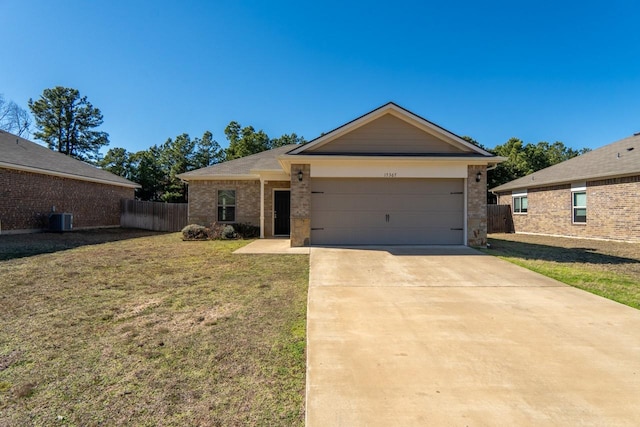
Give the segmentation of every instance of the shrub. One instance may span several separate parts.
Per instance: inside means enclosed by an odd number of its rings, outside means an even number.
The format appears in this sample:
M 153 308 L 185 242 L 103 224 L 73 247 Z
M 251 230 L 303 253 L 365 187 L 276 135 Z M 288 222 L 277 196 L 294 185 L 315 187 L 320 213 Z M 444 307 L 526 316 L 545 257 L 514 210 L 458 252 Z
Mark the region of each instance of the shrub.
M 210 227 L 209 230 L 208 234 L 210 239 L 214 240 L 218 240 L 223 238 L 223 233 L 225 226 L 224 224 L 220 224 L 216 222 L 213 222 Z
M 255 238 L 259 237 L 260 233 L 260 227 L 244 223 L 233 224 L 237 233 L 241 238 L 246 239 Z
M 222 238 L 225 239 L 234 239 L 238 237 L 238 235 L 232 225 L 226 225 L 223 230 L 222 233 Z
M 182 229 L 183 240 L 208 240 L 209 230 L 205 227 L 200 225 L 194 224 L 189 224 Z

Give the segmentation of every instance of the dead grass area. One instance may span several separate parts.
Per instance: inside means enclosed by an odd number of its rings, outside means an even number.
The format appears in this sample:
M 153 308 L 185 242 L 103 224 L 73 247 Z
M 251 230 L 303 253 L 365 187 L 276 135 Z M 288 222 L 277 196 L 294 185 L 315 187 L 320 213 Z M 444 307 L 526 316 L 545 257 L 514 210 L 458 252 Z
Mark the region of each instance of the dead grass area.
M 119 239 L 108 231 L 105 236 L 106 243 L 99 243 L 99 233 L 88 236 L 72 233 L 59 236 L 91 243 L 56 242 L 56 247 L 70 247 L 30 256 L 15 243 L 11 253 L 22 253 L 0 262 L 0 378 L 0 425 L 141 425 L 190 425 L 213 426 L 250 425 L 303 425 L 304 417 L 306 299 L 308 279 L 308 257 L 303 255 L 235 255 L 231 253 L 247 241 L 183 242 L 178 234 L 132 236 L 123 231 Z M 28 236 L 25 245 L 33 245 L 39 235 L 47 247 L 46 234 Z
M 59 233 L 49 232 L 27 234 L 6 234 L 0 235 L 0 261 L 23 257 L 27 257 L 45 253 L 51 253 L 83 246 L 91 245 L 123 240 L 140 237 L 159 235 L 165 233 L 132 229 L 106 228 Z
M 503 258 L 566 283 L 636 308 L 640 308 L 640 244 L 619 242 L 518 234 L 493 234 L 488 237 L 491 249 L 486 252 Z

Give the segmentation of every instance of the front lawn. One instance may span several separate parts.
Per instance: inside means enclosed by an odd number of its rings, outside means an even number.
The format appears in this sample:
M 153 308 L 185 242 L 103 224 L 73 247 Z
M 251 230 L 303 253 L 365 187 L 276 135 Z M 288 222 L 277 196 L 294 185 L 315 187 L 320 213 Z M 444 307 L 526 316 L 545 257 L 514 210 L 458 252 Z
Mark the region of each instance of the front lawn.
M 238 241 L 182 242 L 179 234 L 136 234 L 122 230 L 105 232 L 106 243 L 100 243 L 100 232 L 77 232 L 61 235 L 42 234 L 22 237 L 26 248 L 21 248 L 19 236 L 0 236 L 0 283 L 0 425 L 134 425 L 139 426 L 176 425 L 228 426 L 235 425 L 304 425 L 306 299 L 308 280 L 308 257 L 303 255 L 232 255 L 232 251 L 248 242 Z M 68 242 L 51 245 L 50 239 Z
M 640 244 L 555 237 L 518 234 L 491 234 L 488 240 L 491 246 L 486 252 L 570 285 L 630 306 L 640 309 Z

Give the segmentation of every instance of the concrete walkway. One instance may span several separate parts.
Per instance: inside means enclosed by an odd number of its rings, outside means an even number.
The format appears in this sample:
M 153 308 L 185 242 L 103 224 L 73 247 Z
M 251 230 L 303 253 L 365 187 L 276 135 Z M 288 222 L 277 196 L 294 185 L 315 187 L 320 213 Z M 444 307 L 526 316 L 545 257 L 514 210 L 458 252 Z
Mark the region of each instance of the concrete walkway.
M 640 426 L 640 311 L 565 285 L 503 261 L 466 248 L 393 248 L 312 248 L 308 313 L 307 427 L 348 426 L 526 426 L 531 425 Z
M 310 254 L 310 247 L 290 247 L 290 239 L 260 239 L 252 242 L 234 251 L 234 254 Z

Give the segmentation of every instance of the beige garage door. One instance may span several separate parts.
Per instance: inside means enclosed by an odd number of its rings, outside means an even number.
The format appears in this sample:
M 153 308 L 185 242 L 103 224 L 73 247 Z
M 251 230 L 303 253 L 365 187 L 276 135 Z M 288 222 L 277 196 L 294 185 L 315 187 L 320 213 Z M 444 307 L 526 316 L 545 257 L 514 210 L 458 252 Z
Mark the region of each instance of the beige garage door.
M 398 245 L 405 244 L 458 245 L 463 244 L 464 206 L 463 179 L 323 179 L 313 178 L 311 185 L 311 244 L 316 245 L 359 245 L 382 244 Z

